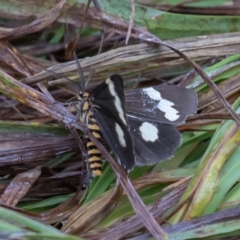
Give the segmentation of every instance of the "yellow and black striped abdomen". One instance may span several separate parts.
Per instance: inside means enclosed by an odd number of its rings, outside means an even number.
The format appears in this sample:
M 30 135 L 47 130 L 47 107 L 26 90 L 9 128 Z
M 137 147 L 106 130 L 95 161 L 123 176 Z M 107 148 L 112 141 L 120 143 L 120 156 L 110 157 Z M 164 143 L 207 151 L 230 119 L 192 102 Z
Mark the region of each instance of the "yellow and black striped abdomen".
M 102 155 L 100 151 L 101 150 L 98 150 L 94 143 L 89 139 L 88 138 L 87 145 L 87 150 L 89 165 L 92 172 L 95 176 L 100 176 L 102 173 L 101 169 L 102 163 Z M 101 134 L 99 126 L 97 124 L 92 112 L 90 111 L 89 110 L 88 117 L 88 127 L 91 132 L 95 138 L 99 139 L 101 138 Z

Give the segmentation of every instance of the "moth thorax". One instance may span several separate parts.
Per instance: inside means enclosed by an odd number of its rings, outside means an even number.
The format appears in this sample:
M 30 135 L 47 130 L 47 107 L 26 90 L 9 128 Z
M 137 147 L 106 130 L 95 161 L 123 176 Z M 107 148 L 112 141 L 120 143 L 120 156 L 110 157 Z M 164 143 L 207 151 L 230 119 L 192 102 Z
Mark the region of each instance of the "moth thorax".
M 84 92 L 79 92 L 78 96 L 78 100 L 81 101 L 81 108 L 80 121 L 88 125 L 88 119 L 89 121 L 88 112 L 90 111 L 91 105 L 90 107 L 89 95 L 87 92 L 83 93 Z
M 89 105 L 89 101 L 87 100 L 83 100 L 82 105 L 82 112 L 89 111 L 90 107 Z

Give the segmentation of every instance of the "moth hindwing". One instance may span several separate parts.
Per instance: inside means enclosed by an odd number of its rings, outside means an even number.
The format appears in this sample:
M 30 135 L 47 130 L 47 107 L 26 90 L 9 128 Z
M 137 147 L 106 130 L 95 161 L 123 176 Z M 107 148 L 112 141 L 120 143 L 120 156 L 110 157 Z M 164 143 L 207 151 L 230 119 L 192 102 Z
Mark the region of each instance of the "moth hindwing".
M 186 121 L 187 115 L 194 114 L 197 110 L 197 98 L 196 93 L 192 90 L 175 86 L 159 85 L 154 87 L 139 89 L 128 92 L 125 94 L 127 115 L 129 121 L 130 129 L 134 144 L 137 165 L 149 165 L 154 164 L 162 160 L 171 158 L 174 152 L 181 144 L 181 134 L 175 129 L 174 125 L 179 125 Z
M 81 121 L 87 124 L 89 129 L 96 138 L 101 138 L 101 133 L 111 149 L 115 154 L 120 164 L 128 171 L 132 169 L 135 165 L 135 159 L 133 143 L 129 130 L 127 117 L 126 116 L 124 90 L 123 81 L 120 75 L 115 74 L 99 85 L 89 94 L 87 93 L 80 93 L 79 96 L 81 103 L 80 117 Z M 88 155 L 90 167 L 94 175 L 101 175 L 101 153 L 89 139 L 87 145 Z

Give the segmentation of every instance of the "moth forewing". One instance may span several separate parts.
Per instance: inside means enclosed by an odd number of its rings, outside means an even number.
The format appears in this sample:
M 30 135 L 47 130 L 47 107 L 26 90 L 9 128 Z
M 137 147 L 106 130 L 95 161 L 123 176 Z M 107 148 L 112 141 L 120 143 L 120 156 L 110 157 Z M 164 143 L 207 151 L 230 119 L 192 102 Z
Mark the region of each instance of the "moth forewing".
M 197 108 L 197 98 L 196 93 L 192 90 L 176 86 L 170 86 L 168 85 L 164 86 L 160 85 L 154 87 L 139 89 L 131 91 L 125 93 L 127 114 L 143 120 L 147 120 L 155 122 L 163 123 L 167 124 L 176 125 L 182 124 L 186 120 L 187 116 L 196 112 Z
M 90 95 L 91 103 L 95 106 L 93 109 L 94 115 L 96 119 L 102 133 L 109 146 L 117 157 L 120 164 L 128 171 L 132 169 L 135 165 L 135 159 L 133 143 L 132 139 L 129 132 L 128 121 L 126 115 L 124 90 L 123 81 L 120 75 L 113 75 L 95 89 L 93 91 Z

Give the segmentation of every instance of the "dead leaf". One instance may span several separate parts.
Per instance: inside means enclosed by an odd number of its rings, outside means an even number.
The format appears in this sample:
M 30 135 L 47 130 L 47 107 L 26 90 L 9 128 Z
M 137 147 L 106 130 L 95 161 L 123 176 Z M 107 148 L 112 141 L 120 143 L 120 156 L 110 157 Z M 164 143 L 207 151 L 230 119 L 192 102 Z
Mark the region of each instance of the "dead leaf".
M 35 20 L 31 23 L 18 28 L 13 29 L 12 31 L 6 32 L 0 34 L 0 40 L 7 39 L 7 40 L 14 39 L 39 31 L 45 28 L 54 22 L 62 13 L 62 9 L 64 5 L 66 2 L 66 0 L 62 0 L 54 7 L 45 14 Z
M 11 182 L 5 190 L 1 197 L 2 202 L 9 205 L 14 206 L 20 201 L 22 197 L 24 197 L 29 190 L 41 174 L 41 167 L 35 167 L 37 168 L 31 170 L 17 175 Z

